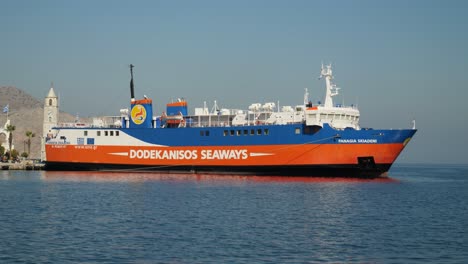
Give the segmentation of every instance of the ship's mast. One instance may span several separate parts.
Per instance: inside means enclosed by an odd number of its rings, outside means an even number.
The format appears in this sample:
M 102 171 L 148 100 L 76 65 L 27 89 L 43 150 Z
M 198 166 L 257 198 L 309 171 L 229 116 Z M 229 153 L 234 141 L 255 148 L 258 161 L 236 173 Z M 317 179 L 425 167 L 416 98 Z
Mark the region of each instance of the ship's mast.
M 304 88 L 305 92 L 304 93 L 304 105 L 307 105 L 309 102 L 309 96 L 308 89 L 306 88 Z M 279 108 L 279 102 L 278 104 L 278 110 Z
M 130 67 L 131 77 L 130 85 L 131 99 L 132 102 L 135 101 L 134 90 L 133 72 L 133 70 L 134 65 L 133 64 L 129 64 L 131 65 L 128 67 Z
M 320 79 L 321 78 L 325 78 L 326 86 L 326 93 L 325 98 L 324 107 L 333 107 L 333 101 L 332 97 L 338 95 L 338 91 L 340 89 L 335 86 L 337 85 L 332 84 L 331 80 L 333 79 L 331 65 L 328 65 L 324 67 L 322 63 Z

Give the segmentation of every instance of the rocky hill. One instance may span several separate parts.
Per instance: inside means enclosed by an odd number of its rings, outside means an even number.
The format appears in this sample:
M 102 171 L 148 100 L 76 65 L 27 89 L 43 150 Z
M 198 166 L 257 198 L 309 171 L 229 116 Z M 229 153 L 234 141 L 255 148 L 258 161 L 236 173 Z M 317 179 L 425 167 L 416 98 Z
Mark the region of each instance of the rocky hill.
M 43 109 L 44 99 L 37 99 L 23 91 L 15 87 L 7 86 L 0 86 L 0 125 L 2 129 L 6 121 L 6 115 L 2 110 L 8 103 L 10 112 L 8 116 L 12 126 L 13 124 L 16 128 L 13 134 L 13 144 L 20 153 L 27 151 L 27 146 L 24 142 L 27 140 L 26 131 L 32 131 L 36 136 L 32 138 L 30 158 L 40 158 L 43 117 Z M 59 122 L 71 122 L 74 120 L 74 116 L 60 111 L 59 118 Z M 6 141 L 5 135 L 0 135 L 0 144 Z M 45 92 L 44 97 L 47 95 Z

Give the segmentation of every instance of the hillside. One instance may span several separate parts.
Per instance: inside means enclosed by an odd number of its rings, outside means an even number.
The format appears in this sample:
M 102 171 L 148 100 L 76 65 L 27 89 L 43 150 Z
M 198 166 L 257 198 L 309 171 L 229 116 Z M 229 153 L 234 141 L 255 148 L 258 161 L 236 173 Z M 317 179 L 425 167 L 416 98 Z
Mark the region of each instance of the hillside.
M 35 98 L 23 91 L 15 87 L 7 86 L 9 87 L 2 86 L 0 89 L 0 126 L 3 127 L 6 121 L 6 114 L 1 111 L 8 103 L 9 107 L 9 119 L 16 129 L 13 133 L 13 144 L 20 153 L 27 151 L 27 146 L 24 142 L 27 140 L 26 131 L 32 131 L 36 136 L 32 138 L 31 149 L 31 158 L 40 158 L 40 147 L 42 134 L 43 112 L 43 98 L 39 99 Z M 61 122 L 71 122 L 74 120 L 74 116 L 60 111 L 59 120 Z M 0 144 L 6 141 L 5 135 L 0 135 Z M 47 95 L 48 89 L 44 89 L 44 97 Z

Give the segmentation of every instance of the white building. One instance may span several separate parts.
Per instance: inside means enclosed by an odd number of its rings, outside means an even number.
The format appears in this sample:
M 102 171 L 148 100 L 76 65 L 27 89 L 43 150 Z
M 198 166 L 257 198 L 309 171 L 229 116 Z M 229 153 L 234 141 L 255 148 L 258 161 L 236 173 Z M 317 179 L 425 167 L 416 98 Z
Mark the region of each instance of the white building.
M 46 156 L 45 155 L 45 143 L 47 139 L 52 137 L 54 133 L 53 130 L 54 127 L 57 127 L 58 123 L 59 111 L 58 98 L 54 91 L 53 84 L 45 98 L 44 105 L 44 114 L 43 129 L 41 149 L 41 160 L 45 160 Z

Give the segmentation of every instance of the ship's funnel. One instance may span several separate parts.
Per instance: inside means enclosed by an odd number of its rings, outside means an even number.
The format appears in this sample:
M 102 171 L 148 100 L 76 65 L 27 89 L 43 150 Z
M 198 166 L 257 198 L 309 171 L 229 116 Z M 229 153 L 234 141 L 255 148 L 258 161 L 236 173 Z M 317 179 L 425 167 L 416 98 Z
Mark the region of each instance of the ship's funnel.
M 133 69 L 134 65 L 130 64 L 131 79 L 130 84 L 131 97 L 130 118 L 130 128 L 152 128 L 152 119 L 153 115 L 152 106 L 152 100 L 146 97 L 140 100 L 135 100 L 134 91 L 133 73 Z
M 130 120 L 131 118 L 130 127 L 131 128 L 152 128 L 152 118 L 153 114 L 152 107 L 152 100 L 150 99 L 142 99 L 140 100 L 133 100 L 131 103 Z

